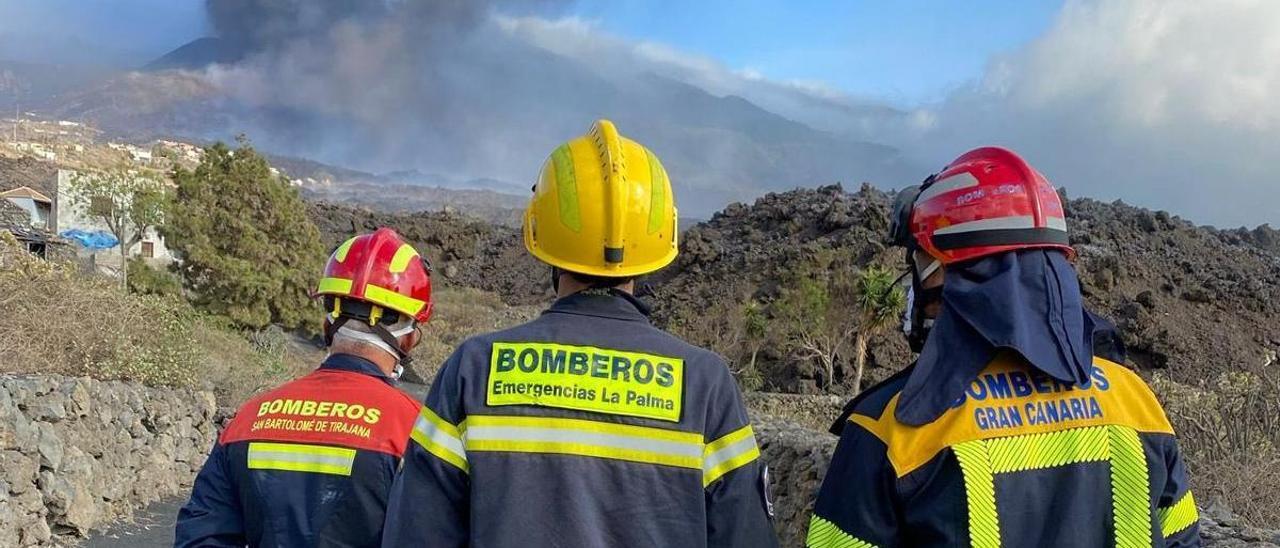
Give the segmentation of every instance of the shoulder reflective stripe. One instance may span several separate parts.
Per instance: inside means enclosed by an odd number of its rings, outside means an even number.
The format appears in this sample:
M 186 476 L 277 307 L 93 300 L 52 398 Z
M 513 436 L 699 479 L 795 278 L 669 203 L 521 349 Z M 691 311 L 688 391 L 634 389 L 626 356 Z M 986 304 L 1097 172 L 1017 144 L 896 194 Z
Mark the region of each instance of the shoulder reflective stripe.
M 962 470 L 968 508 L 970 543 L 973 548 L 1000 548 L 999 522 L 995 498 L 994 478 L 987 446 L 983 439 L 959 444 L 953 448 Z
M 429 453 L 455 466 L 464 472 L 468 472 L 468 463 L 463 441 L 459 429 L 437 415 L 429 408 L 424 406 L 417 420 L 411 433 L 411 438 Z
M 319 282 L 317 292 L 322 293 L 335 293 L 345 295 L 350 293 L 352 286 L 352 280 L 340 278 L 327 277 L 323 279 Z
M 842 530 L 832 522 L 815 515 L 811 517 L 807 535 L 806 548 L 876 548 L 875 545 L 852 536 Z
M 755 460 L 760 454 L 751 426 L 747 425 L 710 443 L 705 447 L 703 460 L 704 486 L 711 484 L 725 474 Z
M 1167 538 L 1188 528 L 1195 524 L 1199 518 L 1198 511 L 1191 491 L 1187 491 L 1175 504 L 1169 507 L 1159 509 L 1158 514 L 1163 538 Z
M 1110 436 L 1112 500 L 1116 548 L 1133 548 L 1151 545 L 1151 509 L 1146 456 L 1137 432 L 1130 428 L 1110 427 Z
M 281 443 L 250 442 L 247 454 L 248 468 L 263 470 L 278 470 L 319 473 L 350 476 L 356 453 L 355 449 L 327 446 Z
M 999 523 L 994 490 L 995 475 L 1062 466 L 1085 462 L 1109 462 L 1115 541 L 1117 548 L 1149 546 L 1151 542 L 1150 499 L 1146 458 L 1137 431 L 1131 428 L 1114 425 L 1067 430 L 1049 433 L 964 442 L 952 447 L 962 470 L 968 506 L 971 545 L 976 548 L 1000 547 Z
M 1104 461 L 1110 457 L 1108 438 L 1111 430 L 1107 427 L 1091 427 L 1055 432 L 993 439 L 986 442 L 992 470 L 995 474 L 1053 467 L 1074 463 Z
M 467 451 L 490 451 L 558 454 L 585 456 L 698 469 L 702 468 L 703 445 L 701 436 L 697 434 L 654 428 L 563 418 L 474 415 L 465 420 L 465 445 Z
M 418 253 L 410 244 L 405 243 L 398 248 L 389 265 L 390 272 L 395 273 L 401 273 L 405 272 L 411 260 L 420 256 Z
M 897 476 L 901 478 L 930 461 L 945 449 L 965 442 L 982 439 L 996 439 L 1068 430 L 1074 428 L 1117 426 L 1142 432 L 1172 434 L 1173 430 L 1154 395 L 1137 374 L 1121 366 L 1099 358 L 1095 358 L 1090 387 L 1063 387 L 1047 378 L 1032 375 L 1017 361 L 1003 354 L 994 360 L 968 388 L 961 402 L 932 423 L 920 426 L 908 426 L 897 421 L 895 415 L 900 395 L 894 395 L 878 419 L 855 413 L 849 419 L 885 443 L 889 460 Z

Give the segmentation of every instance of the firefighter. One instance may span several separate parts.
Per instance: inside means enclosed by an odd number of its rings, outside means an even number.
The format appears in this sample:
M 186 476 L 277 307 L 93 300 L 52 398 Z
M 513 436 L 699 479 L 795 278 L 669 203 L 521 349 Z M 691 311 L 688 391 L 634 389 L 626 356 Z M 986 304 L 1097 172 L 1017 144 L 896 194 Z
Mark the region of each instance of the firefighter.
M 912 366 L 855 398 L 832 430 L 841 437 L 809 523 L 809 547 L 971 546 L 977 548 L 1048 546 L 1080 547 L 1198 546 L 1197 512 L 1174 433 L 1159 403 L 1138 375 L 1118 364 L 1094 355 L 1093 335 L 1109 338 L 1108 326 L 1084 310 L 1061 199 L 1047 180 L 1013 152 L 992 146 L 965 153 L 919 187 L 901 193 L 893 230 L 894 243 L 905 246 L 913 281 L 906 333 L 919 358 Z
M 191 496 L 178 515 L 175 546 L 378 546 L 390 488 L 421 405 L 394 386 L 432 310 L 430 267 L 414 248 L 387 227 L 349 239 L 332 253 L 316 293 L 325 306 L 324 333 L 330 352 L 317 371 L 250 399 L 227 425 L 196 480 Z
M 776 547 L 767 505 L 766 474 L 739 390 L 725 363 L 715 353 L 690 345 L 650 325 L 646 305 L 633 296 L 634 279 L 665 267 L 677 256 L 677 215 L 671 185 L 658 158 L 643 146 L 620 135 L 611 121 L 599 120 L 585 134 L 558 147 L 544 165 L 525 214 L 523 232 L 528 252 L 551 266 L 558 298 L 539 318 L 518 327 L 468 339 L 447 360 L 431 387 L 402 470 L 393 487 L 383 546 L 470 547 Z

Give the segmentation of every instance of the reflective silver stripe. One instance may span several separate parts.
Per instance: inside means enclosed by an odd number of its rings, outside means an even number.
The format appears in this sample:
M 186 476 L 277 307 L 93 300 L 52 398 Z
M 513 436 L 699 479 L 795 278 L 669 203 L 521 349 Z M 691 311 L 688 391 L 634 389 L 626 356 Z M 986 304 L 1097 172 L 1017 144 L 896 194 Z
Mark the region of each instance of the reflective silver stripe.
M 340 447 L 272 442 L 250 442 L 247 454 L 247 465 L 249 469 L 307 472 L 342 475 L 350 475 L 356 455 L 356 449 Z
M 962 172 L 947 178 L 936 181 L 927 188 L 923 190 L 916 200 L 916 203 L 922 203 L 944 193 L 963 188 L 973 187 L 979 184 L 978 180 L 971 174 L 967 172 Z
M 324 464 L 338 466 L 348 466 L 354 461 L 353 457 L 346 457 L 334 455 L 325 455 L 259 450 L 255 451 L 251 445 L 248 455 L 249 460 L 263 460 L 312 464 Z
M 1009 216 L 1004 217 L 965 222 L 938 229 L 934 232 L 934 236 L 939 235 L 994 230 L 1017 229 L 1026 229 L 1035 228 L 1033 216 Z
M 1047 217 L 1046 220 L 1047 227 L 1053 229 L 1063 231 L 1067 231 L 1067 224 L 1065 218 L 1055 217 Z
M 424 438 L 441 447 L 465 462 L 466 460 L 466 453 L 463 440 L 442 429 L 432 422 L 420 415 L 414 425 L 414 430 Z
M 705 457 L 703 466 L 704 470 L 709 472 L 727 461 L 756 449 L 756 441 L 753 434 L 724 447 L 717 451 Z
M 490 426 L 470 426 L 465 433 L 468 442 L 475 441 L 517 441 L 571 443 L 664 454 L 692 458 L 702 458 L 703 445 L 655 439 L 571 429 Z
M 468 452 L 509 452 L 572 455 L 679 467 L 700 470 L 705 447 L 701 434 L 656 428 L 579 419 L 544 417 L 472 415 L 465 422 L 464 440 Z

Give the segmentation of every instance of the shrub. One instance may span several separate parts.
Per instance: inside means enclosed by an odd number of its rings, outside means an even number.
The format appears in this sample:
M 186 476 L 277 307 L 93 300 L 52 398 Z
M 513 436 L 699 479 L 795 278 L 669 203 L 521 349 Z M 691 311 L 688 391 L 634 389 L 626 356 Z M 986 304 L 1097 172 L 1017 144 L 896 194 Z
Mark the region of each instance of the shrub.
M 155 385 L 189 385 L 194 380 L 197 357 L 194 341 L 195 314 L 185 303 L 172 298 L 153 295 L 130 295 L 122 291 L 115 281 L 104 278 L 78 276 L 72 266 L 48 263 L 26 253 L 12 241 L 0 242 L 7 268 L 0 272 L 0 371 L 36 372 L 94 376 L 100 378 L 136 380 Z
M 244 335 L 228 327 L 230 322 L 198 313 L 186 302 L 172 296 L 131 294 L 122 290 L 114 279 L 79 275 L 73 265 L 46 262 L 24 251 L 8 233 L 0 230 L 0 372 L 87 376 L 107 380 L 129 380 L 157 386 L 195 386 L 214 389 L 221 404 L 236 404 L 254 392 L 300 372 L 302 360 L 282 342 L 254 346 Z
M 127 283 L 131 292 L 146 295 L 155 295 L 173 297 L 182 297 L 182 290 L 181 279 L 175 274 L 169 271 L 155 268 L 147 264 L 143 259 L 135 258 L 128 261 L 128 267 Z
M 1178 433 L 1181 448 L 1187 460 L 1192 483 L 1203 505 L 1218 499 L 1249 522 L 1259 525 L 1272 525 L 1280 521 L 1280 398 L 1280 378 L 1273 372 L 1255 373 L 1235 371 L 1222 374 L 1200 386 L 1189 386 L 1177 383 L 1162 375 L 1156 376 L 1151 385 L 1161 397 L 1166 412 Z
M 242 332 L 235 329 L 230 321 L 224 318 L 205 316 L 202 320 L 203 328 L 196 333 L 197 344 L 203 350 L 200 365 L 202 387 L 213 391 L 220 405 L 236 407 L 255 394 L 302 375 L 318 366 L 325 354 L 321 349 L 289 344 L 287 335 L 282 330 L 269 328 L 259 332 Z

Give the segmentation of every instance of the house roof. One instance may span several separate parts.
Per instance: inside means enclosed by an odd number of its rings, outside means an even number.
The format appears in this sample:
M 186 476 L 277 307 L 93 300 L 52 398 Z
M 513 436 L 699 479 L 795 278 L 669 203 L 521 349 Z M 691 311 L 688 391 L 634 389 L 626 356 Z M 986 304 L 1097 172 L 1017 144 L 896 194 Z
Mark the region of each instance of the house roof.
M 0 197 L 7 198 L 27 198 L 52 204 L 53 200 L 41 193 L 27 186 L 22 186 L 11 190 L 0 192 Z

